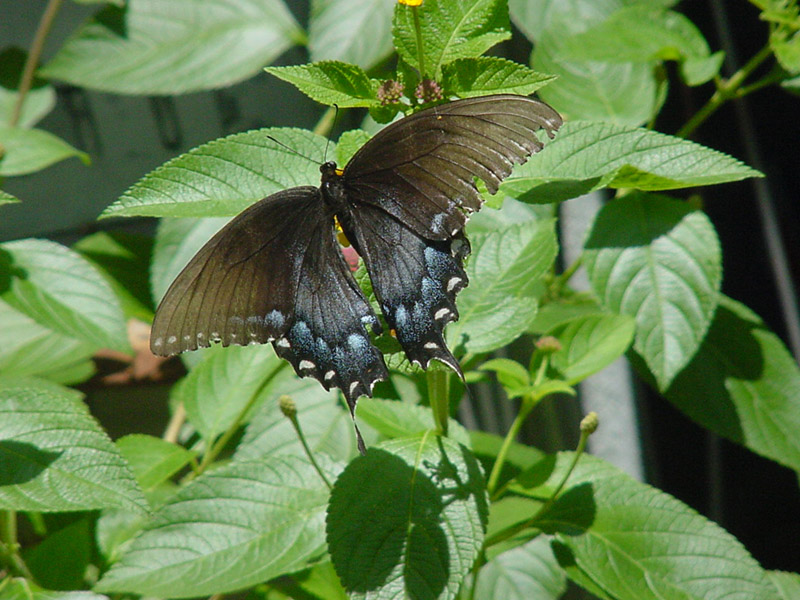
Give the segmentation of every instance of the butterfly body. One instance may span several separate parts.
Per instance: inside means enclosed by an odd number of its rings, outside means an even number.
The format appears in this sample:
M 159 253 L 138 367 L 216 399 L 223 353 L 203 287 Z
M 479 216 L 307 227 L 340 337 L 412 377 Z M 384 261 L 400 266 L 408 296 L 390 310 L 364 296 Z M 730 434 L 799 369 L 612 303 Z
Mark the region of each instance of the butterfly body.
M 386 364 L 369 336 L 383 331 L 380 321 L 352 275 L 337 242 L 335 219 L 365 264 L 381 312 L 411 362 L 427 368 L 431 360 L 440 360 L 461 375 L 460 366 L 444 342 L 443 331 L 447 323 L 458 318 L 455 295 L 469 283 L 462 263 L 470 251 L 463 230 L 470 213 L 479 209 L 483 200 L 473 181 L 478 176 L 493 194 L 512 167 L 543 147 L 534 132 L 543 128 L 551 138 L 562 122 L 560 116 L 546 104 L 523 96 L 499 95 L 455 101 L 424 110 L 387 126 L 364 145 L 341 171 L 332 161 L 321 165 L 321 187 L 305 186 L 288 189 L 261 200 L 233 219 L 196 254 L 169 288 L 156 313 L 151 334 L 151 350 L 162 356 L 219 343 L 228 344 L 272 343 L 278 355 L 288 360 L 300 376 L 314 376 L 327 389 L 340 388 L 352 410 L 359 395 L 371 395 L 376 382 L 389 378 Z

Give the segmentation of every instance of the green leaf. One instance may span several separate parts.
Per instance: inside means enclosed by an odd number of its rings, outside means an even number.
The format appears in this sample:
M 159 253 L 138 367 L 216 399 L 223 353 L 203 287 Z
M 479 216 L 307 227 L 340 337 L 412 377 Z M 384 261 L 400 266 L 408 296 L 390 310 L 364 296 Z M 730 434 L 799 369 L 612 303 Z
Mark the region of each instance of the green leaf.
M 394 598 L 417 597 L 453 599 L 480 551 L 487 514 L 487 499 L 481 470 L 473 455 L 464 447 L 451 440 L 428 433 L 418 437 L 393 440 L 370 449 L 366 455 L 351 462 L 333 486 L 327 518 L 327 541 L 332 560 L 341 581 L 351 598 Z
M 5 287 L 0 279 L 0 297 L 17 310 L 29 316 L 41 324 L 61 334 L 86 341 L 98 347 L 106 347 L 126 351 L 130 350 L 124 318 L 120 304 L 112 289 L 101 275 L 80 255 L 56 243 L 45 240 L 26 239 L 0 244 L 0 275 L 2 271 L 4 254 L 9 267 L 10 279 Z
M 632 62 L 651 62 L 665 60 L 679 61 L 684 79 L 690 86 L 699 85 L 708 81 L 717 74 L 723 59 L 723 53 L 717 53 L 712 57 L 707 43 L 702 34 L 688 18 L 678 12 L 661 9 L 644 4 L 624 7 L 616 11 L 607 19 L 584 32 L 571 37 L 566 41 L 565 56 L 571 60 L 602 61 L 615 63 Z
M 486 535 L 487 559 L 491 559 L 514 547 L 520 546 L 542 532 L 531 528 L 523 530 L 523 535 L 527 536 L 526 540 L 519 541 L 515 540 L 510 541 L 507 539 L 500 542 L 500 538 L 507 538 L 508 531 L 518 527 L 532 519 L 541 509 L 545 501 L 541 499 L 533 499 L 519 495 L 505 494 L 500 499 L 495 501 L 490 505 L 488 526 Z
M 13 373 L 15 377 L 24 377 L 37 376 L 66 385 L 80 383 L 94 374 L 94 363 L 90 360 L 97 347 L 93 344 L 57 333 L 41 325 L 28 316 L 14 309 L 4 302 L 0 301 L 0 373 Z
M 101 10 L 68 39 L 48 64 L 38 71 L 41 76 L 65 81 L 81 87 L 123 94 L 170 95 L 228 86 L 257 74 L 262 67 L 274 60 L 303 35 L 282 0 L 242 0 L 234 5 L 222 0 L 172 0 L 167 3 L 156 0 L 139 0 L 120 7 L 108 6 Z
M 346 131 L 341 134 L 336 146 L 336 161 L 338 165 L 346 165 L 352 157 L 371 137 L 368 133 L 361 129 Z
M 542 90 L 539 97 L 573 120 L 582 119 L 604 122 L 609 124 L 634 127 L 650 122 L 657 113 L 665 98 L 666 80 L 657 80 L 651 65 L 643 63 L 614 63 L 610 62 L 569 60 L 566 55 L 565 46 L 572 34 L 568 25 L 545 30 L 531 57 L 531 67 L 540 72 L 549 73 L 559 78 Z
M 30 129 L 0 125 L 0 147 L 3 151 L 0 155 L 0 176 L 13 176 L 29 174 L 42 170 L 55 163 L 73 157 L 79 157 L 86 165 L 90 164 L 88 155 L 74 148 L 61 139 L 46 131 L 38 129 Z
M 772 582 L 779 592 L 779 597 L 783 600 L 791 600 L 800 597 L 800 574 L 796 573 L 783 572 L 779 571 L 767 571 Z
M 770 47 L 781 67 L 791 74 L 796 75 L 800 70 L 800 13 L 796 2 L 776 1 L 766 2 L 751 2 L 762 9 L 760 19 L 770 22 L 770 35 L 769 39 Z
M 0 190 L 0 205 L 11 203 L 18 203 L 20 199 L 18 199 L 12 195 Z M 2 147 L 0 147 L 0 159 L 2 156 Z
M 662 196 L 633 193 L 605 205 L 598 214 L 584 246 L 584 261 L 592 288 L 603 306 L 609 311 L 634 316 L 637 326 L 634 349 L 642 355 L 658 384 L 659 389 L 664 390 L 696 353 L 710 325 L 717 305 L 722 274 L 720 245 L 713 226 L 705 214 L 691 208 L 688 204 Z
M 235 458 L 241 460 L 255 460 L 265 457 L 288 454 L 303 457 L 305 453 L 291 422 L 279 409 L 278 397 L 285 394 L 291 397 L 297 408 L 297 417 L 307 443 L 314 454 L 322 453 L 344 463 L 357 455 L 355 435 L 352 421 L 348 410 L 343 407 L 336 392 L 326 392 L 319 382 L 311 378 L 299 379 L 290 368 L 284 368 L 264 391 L 265 399 L 260 402 L 235 453 Z M 363 434 L 367 442 L 371 444 L 373 437 L 368 429 Z
M 234 424 L 236 420 L 246 408 L 252 409 L 262 395 L 263 389 L 283 365 L 269 345 L 252 346 L 215 347 L 204 353 L 203 358 L 175 390 L 174 401 L 184 403 L 188 420 L 209 444 Z
M 131 234 L 120 232 L 99 232 L 79 240 L 72 248 L 92 263 L 100 272 L 113 289 L 122 306 L 126 318 L 134 318 L 147 322 L 153 318 L 154 307 L 150 295 L 148 275 L 153 242 L 150 236 Z
M 689 507 L 663 492 L 641 483 L 604 461 L 584 454 L 569 479 L 567 488 L 539 520 L 538 525 L 557 539 L 554 545 L 560 563 L 571 573 L 570 568 L 577 568 L 597 586 L 616 600 L 662 600 L 666 598 L 685 600 L 717 600 L 736 597 L 779 600 L 767 574 L 733 536 Z M 545 492 L 561 480 L 572 459 L 572 453 L 562 453 L 541 489 Z
M 311 61 L 332 60 L 355 64 L 365 69 L 372 67 L 388 56 L 392 51 L 391 22 L 394 3 L 383 0 L 313 0 L 311 9 L 308 44 Z
M 475 57 L 458 59 L 443 66 L 442 73 L 442 84 L 448 94 L 454 94 L 462 98 L 492 94 L 507 93 L 523 95 L 529 95 L 555 79 L 554 76 L 538 73 L 521 64 L 498 57 Z
M 47 85 L 31 89 L 25 99 L 17 126 L 21 128 L 31 128 L 49 113 L 54 107 L 56 103 L 56 95 L 53 86 Z M 10 120 L 19 95 L 17 91 L 0 86 L 0 123 L 7 124 Z
M 507 358 L 497 358 L 487 361 L 480 365 L 480 370 L 495 372 L 499 381 L 507 391 L 529 386 L 531 382 L 530 374 L 526 368 L 518 362 Z
M 37 582 L 51 589 L 64 590 L 76 589 L 85 585 L 86 568 L 90 565 L 93 548 L 93 540 L 91 535 L 89 517 L 83 517 L 54 532 L 48 531 L 47 537 L 34 547 L 29 549 L 24 555 L 25 562 Z
M 357 414 L 358 420 L 366 423 L 378 432 L 389 438 L 409 437 L 419 433 L 425 432 L 434 428 L 434 419 L 430 408 L 399 401 L 368 398 L 361 398 L 358 403 Z M 469 436 L 464 427 L 454 420 L 450 419 L 448 429 L 451 440 L 469 447 Z
M 546 536 L 540 536 L 526 544 L 503 553 L 488 562 L 480 571 L 474 596 L 476 600 L 492 600 L 499 598 L 506 600 L 558 600 L 566 590 L 566 578 L 564 572 L 555 559 Z
M 282 592 L 289 598 L 301 598 L 327 600 L 348 600 L 347 594 L 340 582 L 330 561 L 319 563 L 300 573 L 295 573 L 289 578 L 283 578 L 270 582 L 270 586 L 276 588 Z
M 779 337 L 769 330 L 760 318 L 742 304 L 722 296 L 712 324 L 702 345 L 692 360 L 673 382 L 664 394 L 669 401 L 701 425 L 764 456 L 800 472 L 800 440 L 796 434 L 800 427 L 800 368 Z
M 98 508 L 117 507 L 140 513 L 148 510 L 144 498 L 124 460 L 117 449 L 89 412 L 78 393 L 55 384 L 33 379 L 13 379 L 5 377 L 0 380 L 0 509 L 43 512 L 93 510 Z
M 506 345 L 524 333 L 535 318 L 539 298 L 543 292 L 542 279 L 554 261 L 557 250 L 553 220 L 541 220 L 503 227 L 495 232 L 470 234 L 473 251 L 466 268 L 471 284 L 458 295 L 460 320 L 448 326 L 448 338 L 451 348 L 463 344 L 468 352 L 487 352 Z
M 786 79 L 779 84 L 786 90 L 792 93 L 796 94 L 800 94 L 800 76 L 797 76 L 790 79 Z
M 522 472 L 532 469 L 535 465 L 554 464 L 554 457 L 532 446 L 512 442 L 508 450 L 498 483 L 498 489 Z M 478 430 L 469 431 L 471 442 L 470 446 L 487 472 L 492 468 L 504 443 L 504 439 L 497 435 L 488 433 Z M 492 525 L 491 518 L 488 525 Z M 550 473 L 545 468 L 545 472 Z
M 582 0 L 566 0 L 556 3 L 549 2 L 545 0 L 508 0 L 510 15 L 514 23 L 526 36 L 532 42 L 537 42 L 543 31 L 561 23 L 569 23 L 579 30 L 585 29 L 588 24 L 599 22 L 606 18 L 616 10 L 629 4 L 640 4 L 643 0 L 605 0 L 601 2 L 586 2 Z M 668 8 L 677 4 L 679 0 L 645 0 L 649 6 Z
M 625 353 L 633 341 L 636 325 L 633 317 L 626 315 L 604 314 L 595 314 L 575 318 L 552 329 L 547 333 L 557 338 L 562 345 L 562 349 L 551 356 L 551 366 L 557 369 L 567 383 L 573 385 L 608 366 Z
M 776 58 L 782 67 L 790 73 L 795 74 L 800 72 L 800 32 L 796 31 L 789 33 L 778 30 L 770 36 L 770 43 Z
M 529 332 L 541 335 L 571 320 L 581 317 L 598 314 L 602 312 L 596 298 L 588 292 L 582 292 L 571 296 L 564 296 L 553 302 L 542 305 L 531 328 Z
M 479 56 L 498 43 L 511 37 L 507 10 L 504 0 L 463 0 L 459 2 L 448 0 L 426 0 L 418 9 L 399 4 L 395 8 L 393 26 L 394 44 L 400 57 L 411 66 L 423 72 L 423 76 L 439 80 L 443 65 L 460 58 L 470 58 Z M 415 10 L 418 15 L 424 53 L 424 69 L 419 65 L 414 20 Z
M 289 187 L 307 184 L 319 185 L 320 178 L 318 164 L 306 158 L 324 157 L 327 140 L 308 131 L 288 128 L 267 128 L 233 135 L 207 143 L 169 161 L 147 175 L 123 194 L 118 200 L 104 211 L 101 217 L 122 216 L 194 217 L 211 216 L 233 216 L 266 196 Z M 270 140 L 269 135 L 291 148 L 294 152 Z
M 194 453 L 180 446 L 152 436 L 141 434 L 131 434 L 118 439 L 116 443 L 122 455 L 128 462 L 139 485 L 146 491 L 152 490 L 158 485 L 165 481 L 189 463 L 193 457 Z
M 45 590 L 26 579 L 6 577 L 0 583 L 0 596 L 5 600 L 108 600 L 107 596 L 101 595 L 86 591 L 71 591 L 67 592 L 59 591 Z
M 651 191 L 683 188 L 737 181 L 748 178 L 763 176 L 760 172 L 727 155 L 692 142 L 646 129 L 585 122 L 566 122 L 551 143 L 517 168 L 501 185 L 500 191 L 527 202 L 555 202 L 571 198 L 604 187 L 637 189 Z
M 340 108 L 367 107 L 380 105 L 376 95 L 378 82 L 370 79 L 360 67 L 347 63 L 327 60 L 323 62 L 294 66 L 266 67 L 266 71 L 282 80 L 292 84 L 305 94 L 317 102 L 327 105 L 337 104 Z
M 18 47 L 10 46 L 0 51 L 0 124 L 7 124 L 11 121 L 19 96 L 19 86 L 28 56 L 27 52 Z M 26 94 L 16 126 L 23 128 L 29 128 L 33 126 L 45 116 L 54 108 L 56 101 L 55 88 L 34 76 L 31 87 Z
M 319 475 L 306 460 L 290 456 L 269 456 L 256 461 L 235 461 L 205 474 L 192 482 L 155 513 L 143 532 L 135 538 L 122 557 L 101 579 L 95 589 L 106 592 L 128 592 L 157 597 L 184 598 L 231 592 L 304 568 L 310 559 L 324 551 L 323 522 L 329 492 Z M 333 479 L 341 468 L 318 456 L 329 478 Z

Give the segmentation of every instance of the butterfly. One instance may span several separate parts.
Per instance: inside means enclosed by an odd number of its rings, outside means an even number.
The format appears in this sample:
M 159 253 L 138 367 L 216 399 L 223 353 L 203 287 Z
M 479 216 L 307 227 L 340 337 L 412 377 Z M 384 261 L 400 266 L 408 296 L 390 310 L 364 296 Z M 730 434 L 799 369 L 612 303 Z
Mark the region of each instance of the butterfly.
M 535 132 L 543 129 L 551 139 L 563 121 L 557 112 L 541 101 L 523 96 L 503 94 L 457 100 L 431 107 L 391 123 L 365 143 L 342 170 L 332 162 L 321 164 L 321 187 L 303 186 L 280 191 L 253 204 L 224 226 L 190 261 L 168 289 L 156 312 L 150 337 L 153 354 L 168 356 L 214 343 L 244 345 L 271 342 L 279 356 L 289 361 L 298 375 L 315 377 L 327 389 L 340 388 L 353 415 L 358 397 L 371 396 L 375 384 L 389 377 L 383 356 L 371 340 L 368 329 L 378 336 L 382 331 L 381 322 L 350 271 L 337 240 L 337 223 L 365 264 L 378 305 L 390 329 L 410 361 L 426 369 L 432 359 L 446 364 L 463 378 L 461 368 L 443 340 L 444 325 L 458 318 L 455 297 L 469 282 L 462 262 L 471 250 L 463 231 L 470 214 L 480 209 L 483 200 L 474 183 L 479 177 L 493 194 L 512 168 L 543 147 Z

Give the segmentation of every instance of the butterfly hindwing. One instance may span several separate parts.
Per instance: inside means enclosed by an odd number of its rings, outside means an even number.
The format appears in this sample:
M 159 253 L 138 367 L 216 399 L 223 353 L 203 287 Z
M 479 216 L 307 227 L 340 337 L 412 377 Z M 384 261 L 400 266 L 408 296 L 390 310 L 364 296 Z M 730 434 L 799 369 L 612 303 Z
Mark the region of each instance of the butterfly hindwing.
M 462 230 L 470 213 L 481 208 L 482 198 L 473 182 L 475 177 L 482 179 L 491 193 L 495 193 L 501 181 L 510 174 L 514 163 L 521 163 L 543 147 L 535 133 L 543 129 L 551 138 L 562 123 L 561 117 L 549 106 L 532 98 L 507 94 L 464 99 L 432 107 L 395 122 L 380 131 L 355 154 L 344 170 L 345 183 L 350 201 L 373 204 L 380 207 L 426 239 L 445 240 Z
M 447 323 L 459 317 L 455 301 L 457 292 L 467 285 L 468 281 L 462 262 L 469 252 L 469 244 L 462 234 L 458 234 L 451 240 L 427 240 L 379 208 L 365 204 L 355 210 L 354 231 L 350 234 L 355 237 L 366 265 L 378 303 L 386 319 L 410 361 L 426 368 L 432 359 L 440 360 L 461 375 L 459 364 L 445 344 L 442 331 Z
M 278 354 L 289 361 L 299 375 L 316 377 L 327 388 L 340 387 L 352 408 L 358 395 L 370 393 L 375 382 L 388 377 L 382 355 L 370 342 L 366 325 L 378 333 L 381 324 L 352 276 L 336 241 L 332 215 L 316 187 L 297 187 L 277 193 L 255 204 L 233 219 L 198 252 L 169 288 L 157 311 L 151 334 L 151 348 L 155 354 L 166 355 L 208 346 L 216 340 L 226 345 L 272 342 Z

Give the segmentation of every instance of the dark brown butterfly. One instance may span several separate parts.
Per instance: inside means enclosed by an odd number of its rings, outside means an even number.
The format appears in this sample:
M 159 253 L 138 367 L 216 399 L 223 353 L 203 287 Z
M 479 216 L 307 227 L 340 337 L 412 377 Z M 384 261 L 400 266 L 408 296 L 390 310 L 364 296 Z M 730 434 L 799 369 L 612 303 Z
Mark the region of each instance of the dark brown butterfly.
M 219 342 L 223 345 L 272 342 L 277 354 L 290 362 L 299 376 L 314 376 L 326 389 L 341 388 L 352 412 L 359 395 L 371 395 L 375 383 L 389 377 L 383 356 L 371 342 L 366 326 L 378 335 L 382 329 L 378 318 L 350 272 L 336 239 L 335 218 L 366 265 L 378 304 L 409 360 L 425 368 L 435 358 L 461 374 L 461 369 L 444 342 L 443 327 L 458 317 L 455 295 L 469 283 L 462 264 L 470 248 L 463 231 L 470 213 L 481 208 L 482 198 L 474 185 L 475 176 L 483 180 L 491 194 L 496 192 L 502 179 L 510 174 L 514 163 L 521 163 L 543 147 L 535 133 L 542 128 L 551 138 L 563 120 L 550 106 L 525 96 L 497 95 L 458 100 L 429 108 L 390 124 L 366 143 L 341 171 L 331 161 L 320 166 L 322 187 L 304 186 L 278 192 L 254 204 L 231 221 L 198 252 L 171 285 L 155 314 L 150 345 L 153 353 L 166 356 Z

